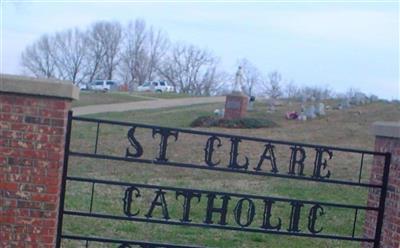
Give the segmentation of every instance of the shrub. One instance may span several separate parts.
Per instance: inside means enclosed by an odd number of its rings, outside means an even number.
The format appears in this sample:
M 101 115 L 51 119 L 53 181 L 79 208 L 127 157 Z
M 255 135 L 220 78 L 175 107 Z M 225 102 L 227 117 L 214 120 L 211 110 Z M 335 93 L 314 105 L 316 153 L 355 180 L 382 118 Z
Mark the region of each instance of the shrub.
M 192 127 L 208 127 L 215 126 L 218 121 L 218 118 L 213 116 L 201 116 L 197 118 L 189 125 Z
M 235 119 L 229 120 L 220 118 L 213 116 L 200 116 L 193 121 L 190 126 L 193 127 L 213 127 L 236 128 L 250 128 L 248 129 L 257 128 L 261 128 L 276 127 L 277 125 L 276 123 L 270 120 L 261 118 L 252 118 L 244 117 L 246 118 Z

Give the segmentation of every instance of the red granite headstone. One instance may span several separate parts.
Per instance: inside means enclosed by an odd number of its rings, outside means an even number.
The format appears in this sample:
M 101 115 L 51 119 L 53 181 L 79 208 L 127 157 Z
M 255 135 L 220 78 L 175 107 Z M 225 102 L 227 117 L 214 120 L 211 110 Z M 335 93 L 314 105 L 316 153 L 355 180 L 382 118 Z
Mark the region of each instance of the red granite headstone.
M 239 93 L 233 93 L 231 94 L 226 96 L 224 119 L 236 119 L 245 117 L 245 116 L 247 112 L 248 98 L 246 95 Z

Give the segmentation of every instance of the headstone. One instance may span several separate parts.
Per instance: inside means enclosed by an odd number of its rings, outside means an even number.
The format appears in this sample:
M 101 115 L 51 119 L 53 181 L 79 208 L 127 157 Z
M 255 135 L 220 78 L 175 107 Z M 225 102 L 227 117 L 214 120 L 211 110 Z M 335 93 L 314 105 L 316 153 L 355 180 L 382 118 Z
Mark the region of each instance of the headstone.
M 350 100 L 351 99 L 346 98 L 342 99 L 342 100 L 340 104 L 339 109 L 347 109 L 351 107 Z
M 316 118 L 316 111 L 314 105 L 310 105 L 310 106 L 306 108 L 305 113 L 305 114 L 307 118 L 308 119 L 312 119 Z
M 363 93 L 357 92 L 351 99 L 351 104 L 358 105 L 363 105 L 367 103 L 368 103 L 368 97 Z
M 320 116 L 324 116 L 326 114 L 325 111 L 325 107 L 324 102 L 323 104 L 322 102 L 318 104 L 316 110 L 316 115 Z
M 242 94 L 233 93 L 231 94 L 226 96 L 225 108 L 224 113 L 224 119 L 237 119 L 245 117 L 247 110 L 248 98 L 246 95 Z
M 304 113 L 305 109 L 305 105 L 303 104 L 301 104 L 301 113 Z
M 297 119 L 301 121 L 306 121 L 307 120 L 307 116 L 302 112 L 298 117 Z

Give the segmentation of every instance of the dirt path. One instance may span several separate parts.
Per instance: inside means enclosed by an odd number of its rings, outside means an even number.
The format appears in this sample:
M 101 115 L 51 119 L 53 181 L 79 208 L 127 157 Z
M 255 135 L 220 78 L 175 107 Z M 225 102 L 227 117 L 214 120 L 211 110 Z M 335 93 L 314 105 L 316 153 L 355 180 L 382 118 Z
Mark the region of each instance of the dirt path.
M 163 99 L 143 101 L 120 103 L 111 104 L 93 105 L 88 106 L 76 107 L 72 109 L 75 116 L 83 115 L 100 113 L 109 112 L 119 112 L 135 110 L 152 109 L 172 107 L 193 105 L 197 104 L 212 103 L 217 103 L 226 101 L 224 96 L 220 96 L 218 97 L 201 97 L 185 98 L 167 99 Z

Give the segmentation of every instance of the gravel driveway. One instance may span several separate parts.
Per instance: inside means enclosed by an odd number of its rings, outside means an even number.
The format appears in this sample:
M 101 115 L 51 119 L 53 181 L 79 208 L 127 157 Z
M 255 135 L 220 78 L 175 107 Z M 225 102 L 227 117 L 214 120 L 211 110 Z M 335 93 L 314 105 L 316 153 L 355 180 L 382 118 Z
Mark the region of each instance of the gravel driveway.
M 128 102 L 124 103 L 106 104 L 85 106 L 72 108 L 74 116 L 93 114 L 99 113 L 110 112 L 121 112 L 135 110 L 152 109 L 173 107 L 182 106 L 186 106 L 198 104 L 210 103 L 214 103 L 225 102 L 225 96 L 220 96 L 216 97 L 191 97 L 185 98 L 167 99 L 163 99 L 143 101 Z

